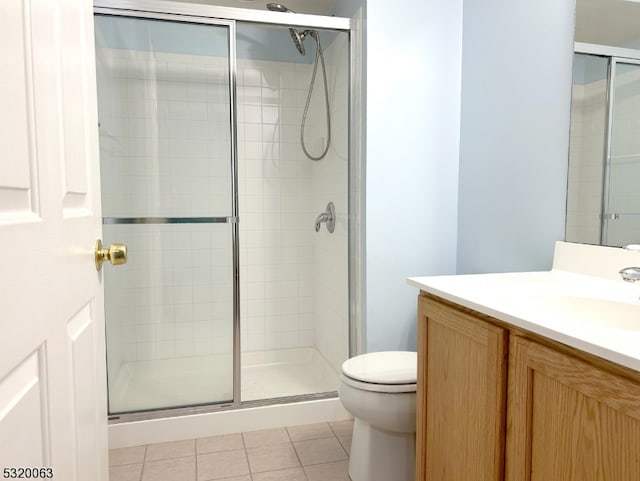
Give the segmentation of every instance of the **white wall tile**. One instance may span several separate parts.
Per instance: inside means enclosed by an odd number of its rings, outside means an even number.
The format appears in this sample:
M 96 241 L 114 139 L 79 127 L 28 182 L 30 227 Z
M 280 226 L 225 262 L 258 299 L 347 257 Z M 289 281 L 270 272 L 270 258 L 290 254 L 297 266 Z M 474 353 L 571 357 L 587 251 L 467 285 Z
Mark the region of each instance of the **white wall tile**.
M 326 245 L 327 238 L 313 233 L 313 220 L 332 195 L 343 193 L 334 187 L 346 188 L 346 162 L 339 163 L 341 152 L 316 164 L 304 157 L 299 144 L 299 129 L 310 73 L 310 65 L 297 66 L 280 62 L 255 62 L 240 59 L 238 63 L 238 105 L 240 230 L 242 350 L 256 350 L 316 346 L 336 366 L 338 359 L 326 345 L 337 341 L 314 323 L 326 323 L 326 319 L 316 317 L 314 295 L 334 294 L 346 281 L 332 264 L 346 263 L 346 251 L 335 257 L 317 253 L 339 247 Z M 130 62 L 124 53 L 122 57 L 123 65 L 99 70 L 103 194 L 103 213 L 106 217 L 216 215 L 230 215 L 229 138 L 226 73 L 220 59 L 158 53 L 154 61 L 143 53 Z M 232 310 L 231 241 L 227 226 L 173 225 L 169 226 L 105 226 L 105 239 L 128 240 L 131 260 L 116 283 L 108 283 L 111 273 L 105 274 L 108 315 L 118 312 L 117 330 L 109 333 L 109 344 L 119 344 L 119 362 L 232 352 Z M 336 77 L 332 94 L 335 115 L 339 115 L 347 88 L 346 77 Z M 325 53 L 330 77 L 335 74 L 337 61 L 330 47 Z M 321 275 L 329 264 L 336 279 Z M 342 315 L 325 314 L 346 323 L 347 309 Z M 338 146 L 346 129 L 334 132 Z M 346 232 L 338 235 L 346 249 Z M 309 130 L 320 128 L 310 119 Z M 337 342 L 346 350 L 346 337 Z M 196 57 L 204 64 L 194 64 Z

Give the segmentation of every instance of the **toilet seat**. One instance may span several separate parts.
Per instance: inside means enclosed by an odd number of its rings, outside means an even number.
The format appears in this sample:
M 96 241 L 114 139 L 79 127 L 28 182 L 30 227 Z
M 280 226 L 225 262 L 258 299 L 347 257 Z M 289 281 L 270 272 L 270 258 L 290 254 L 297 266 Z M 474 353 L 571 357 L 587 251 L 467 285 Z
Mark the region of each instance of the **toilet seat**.
M 374 392 L 394 394 L 392 393 L 405 393 L 416 392 L 416 384 L 383 384 L 369 383 L 355 380 L 341 373 L 341 381 L 345 384 L 360 390 Z
M 342 366 L 342 381 L 355 388 L 374 392 L 395 393 L 416 392 L 417 368 L 417 353 L 404 351 L 387 351 L 359 355 L 344 362 Z

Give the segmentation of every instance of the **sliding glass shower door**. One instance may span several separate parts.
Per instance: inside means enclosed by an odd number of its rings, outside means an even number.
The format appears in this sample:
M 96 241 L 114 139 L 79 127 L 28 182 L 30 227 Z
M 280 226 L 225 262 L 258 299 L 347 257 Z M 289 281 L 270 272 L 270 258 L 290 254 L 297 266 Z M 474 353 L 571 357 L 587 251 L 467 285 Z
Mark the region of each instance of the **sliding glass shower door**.
M 637 242 L 640 228 L 640 195 L 638 187 L 640 176 L 640 118 L 638 111 L 640 104 L 640 61 L 612 59 L 612 65 L 610 101 L 610 135 L 605 180 L 605 188 L 603 226 L 602 238 L 605 245 L 614 246 L 621 246 Z
M 113 414 L 234 401 L 234 344 L 236 340 L 237 208 L 235 188 L 234 135 L 232 128 L 232 91 L 230 56 L 233 23 L 200 24 L 154 19 L 99 15 L 95 18 L 99 108 L 103 228 L 104 242 L 121 242 L 129 246 L 129 262 L 121 269 L 104 271 L 109 397 L 109 413 Z

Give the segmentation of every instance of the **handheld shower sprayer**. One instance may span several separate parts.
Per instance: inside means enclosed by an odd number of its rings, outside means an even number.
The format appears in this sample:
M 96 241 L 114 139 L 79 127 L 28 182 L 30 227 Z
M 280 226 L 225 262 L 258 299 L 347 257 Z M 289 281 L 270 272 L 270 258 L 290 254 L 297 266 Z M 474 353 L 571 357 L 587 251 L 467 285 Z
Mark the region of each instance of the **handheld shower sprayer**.
M 293 28 L 289 28 L 290 35 L 297 49 L 302 56 L 306 55 L 305 48 L 303 43 L 305 38 L 313 32 L 310 30 L 299 31 Z M 269 3 L 266 5 L 269 10 L 278 12 L 287 13 L 295 13 L 294 11 L 281 4 L 277 3 Z
M 300 139 L 302 150 L 309 159 L 316 161 L 320 160 L 325 157 L 328 152 L 331 141 L 331 123 L 329 99 L 328 86 L 325 64 L 319 34 L 316 30 L 307 29 L 302 31 L 293 28 L 289 28 L 290 35 L 297 49 L 302 56 L 306 55 L 306 51 L 304 45 L 304 41 L 307 36 L 312 37 L 316 42 L 317 46 L 312 76 L 309 89 L 300 129 Z M 316 156 L 312 155 L 307 149 L 304 137 L 306 122 L 308 112 L 312 93 L 315 82 L 318 64 L 319 59 L 322 65 L 324 86 L 326 115 L 327 136 L 324 148 L 320 155 Z M 268 10 L 277 12 L 288 13 L 295 13 L 294 11 L 279 3 L 268 3 L 266 6 Z
M 286 13 L 295 13 L 295 12 L 283 5 L 278 3 L 268 3 L 266 6 L 268 10 Z

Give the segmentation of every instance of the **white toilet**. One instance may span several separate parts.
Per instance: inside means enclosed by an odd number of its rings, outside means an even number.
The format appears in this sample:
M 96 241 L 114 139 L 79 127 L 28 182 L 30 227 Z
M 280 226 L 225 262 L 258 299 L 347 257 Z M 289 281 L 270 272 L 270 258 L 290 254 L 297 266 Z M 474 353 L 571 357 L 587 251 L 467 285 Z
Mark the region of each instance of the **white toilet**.
M 347 360 L 342 364 L 341 384 L 339 388 L 339 397 L 345 409 L 355 418 L 349 464 L 349 475 L 353 481 L 413 481 L 415 470 L 415 445 L 417 356 L 416 352 L 394 351 L 363 354 Z

